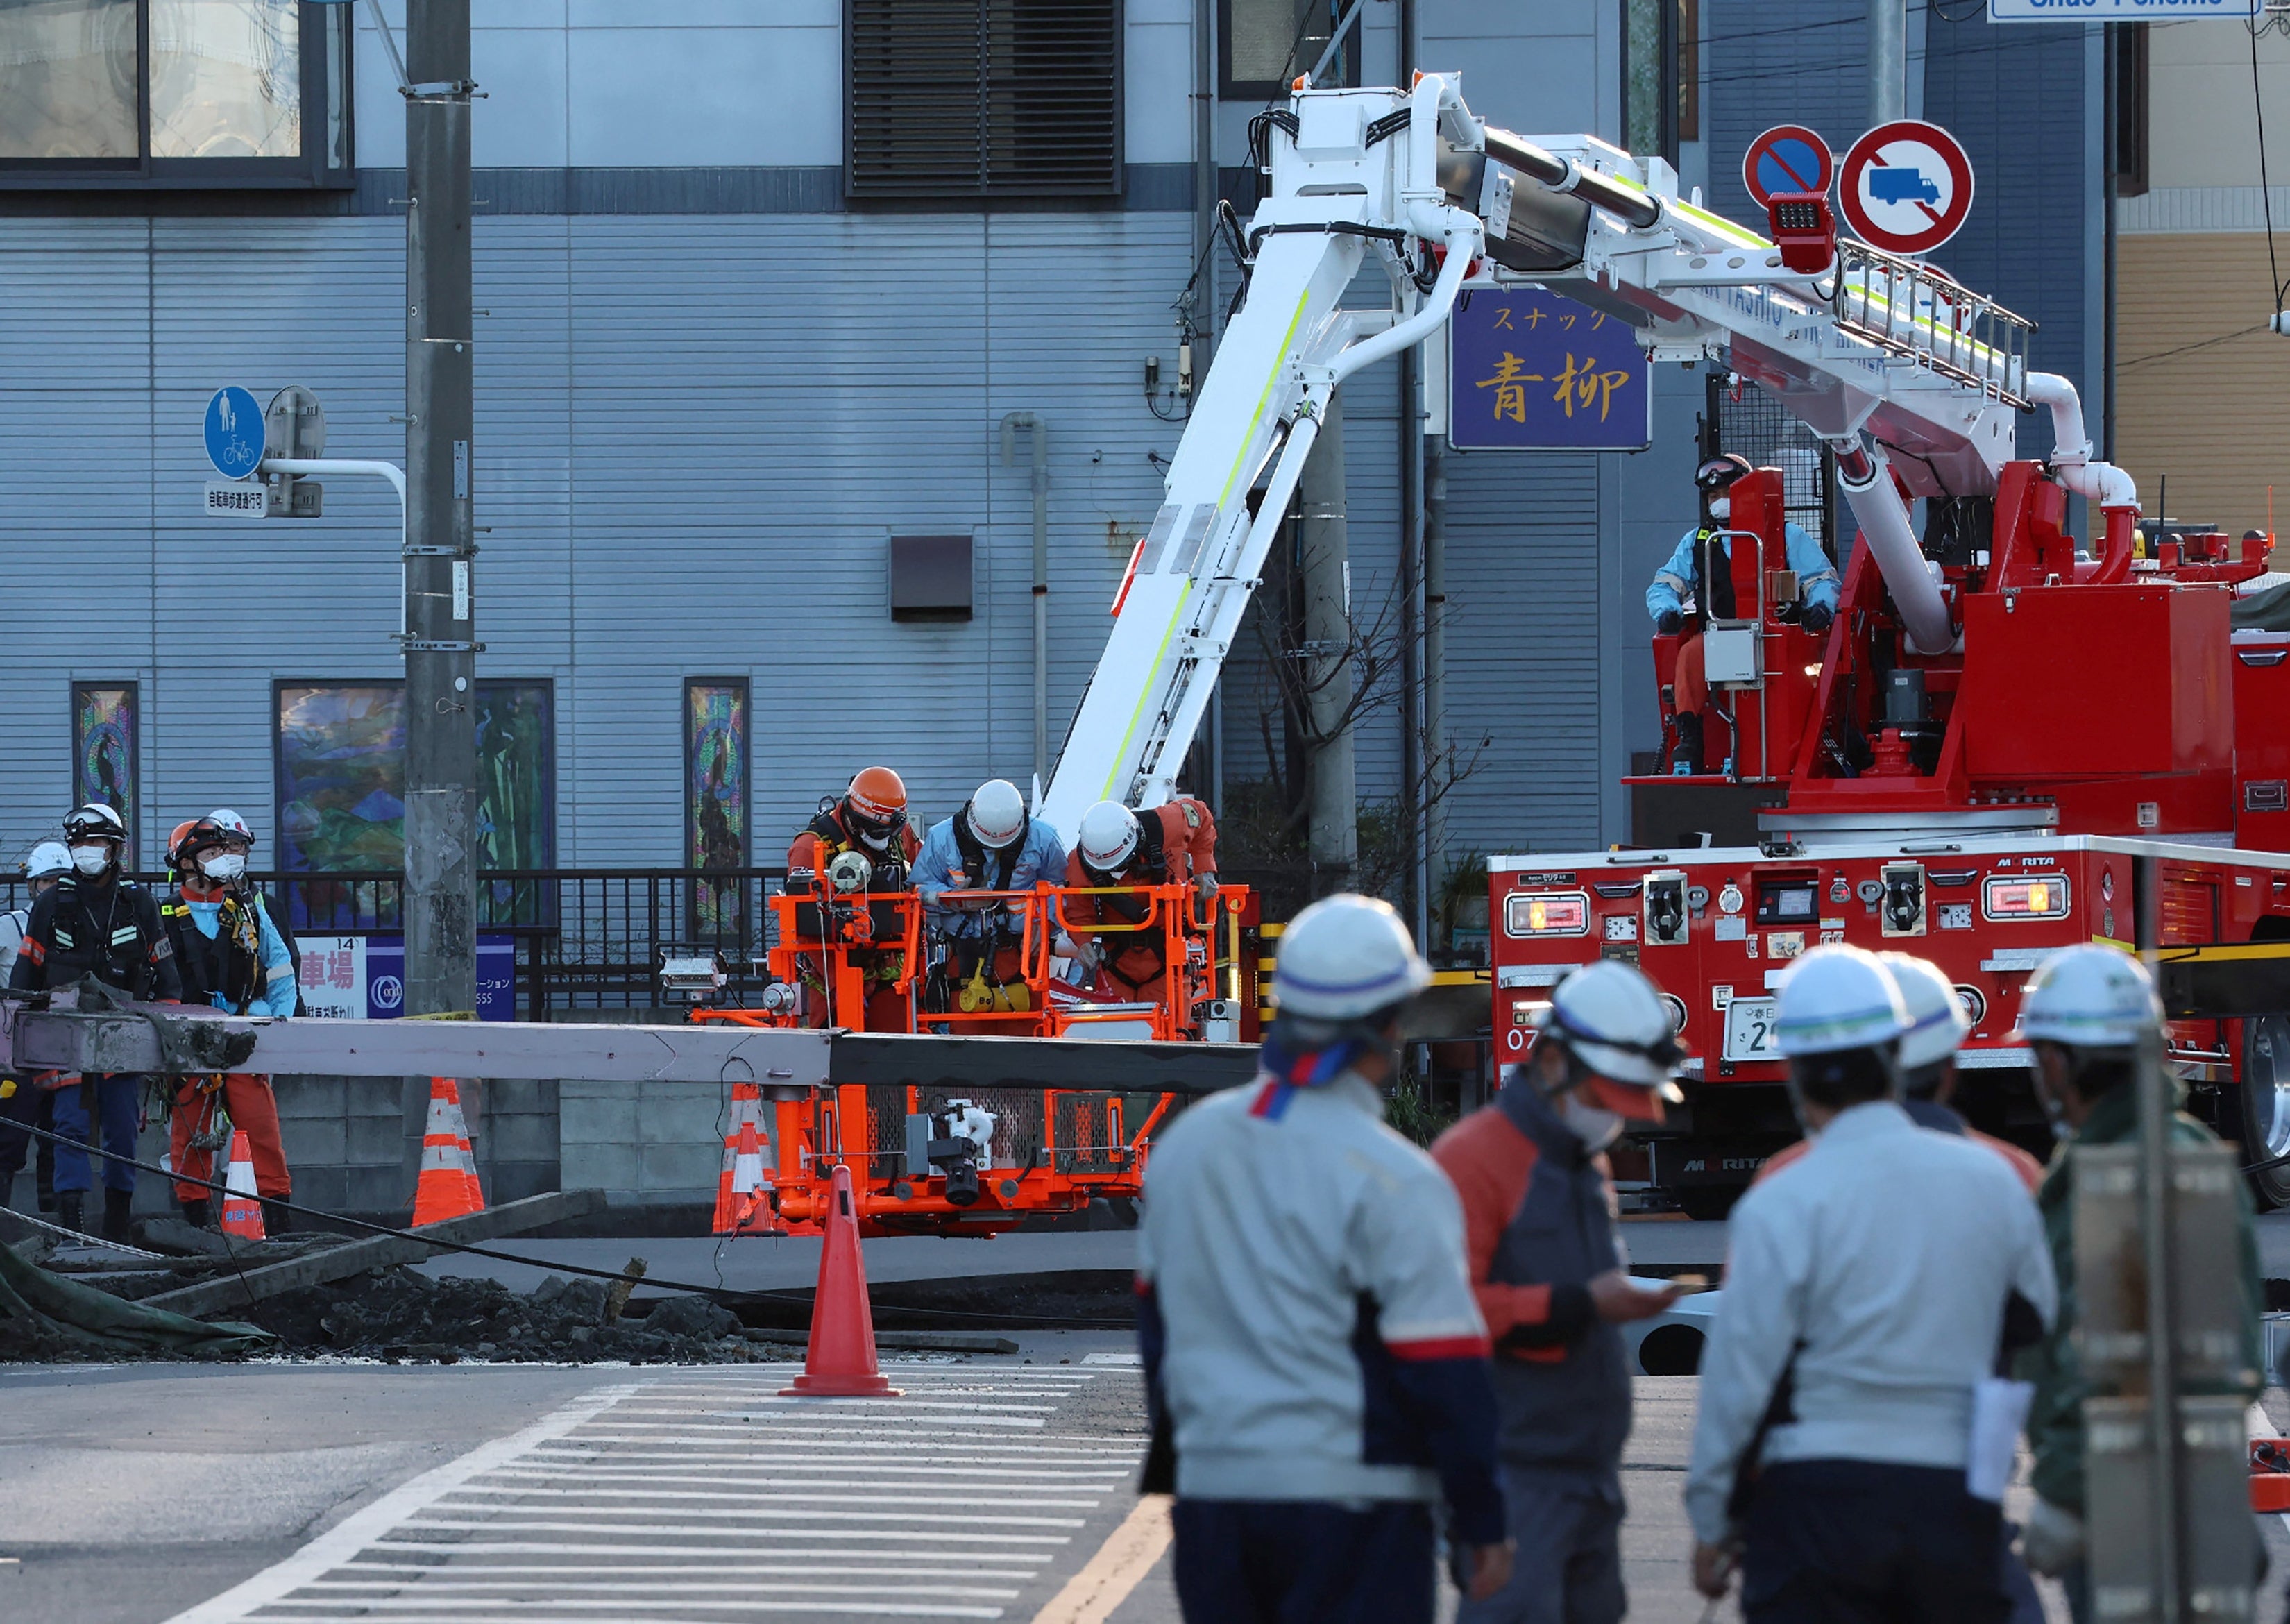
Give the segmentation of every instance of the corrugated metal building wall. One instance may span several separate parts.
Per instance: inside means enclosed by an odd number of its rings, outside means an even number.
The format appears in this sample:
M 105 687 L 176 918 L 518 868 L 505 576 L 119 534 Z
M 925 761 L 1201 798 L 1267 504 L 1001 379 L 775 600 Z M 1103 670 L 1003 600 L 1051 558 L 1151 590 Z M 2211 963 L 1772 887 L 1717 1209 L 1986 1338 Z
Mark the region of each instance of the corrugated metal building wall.
M 1029 469 L 1000 466 L 997 424 L 1012 410 L 1048 419 L 1053 551 L 1050 736 L 1057 740 L 1102 643 L 1105 608 L 1180 432 L 1138 400 L 1143 356 L 1174 360 L 1172 304 L 1191 268 L 1184 0 L 1130 0 L 1126 110 L 1131 207 L 1096 213 L 855 215 L 840 212 L 839 6 L 812 0 L 760 23 L 724 12 L 629 26 L 561 3 L 477 19 L 556 18 L 549 26 L 479 28 L 477 287 L 480 670 L 555 683 L 558 859 L 598 865 L 681 860 L 681 680 L 744 674 L 754 683 L 754 855 L 767 861 L 816 799 L 867 759 L 897 762 L 933 818 L 989 772 L 1023 780 L 1031 767 Z M 69 682 L 132 677 L 143 684 L 145 840 L 219 801 L 248 810 L 273 843 L 272 683 L 396 676 L 395 506 L 380 483 L 332 479 L 323 521 L 236 525 L 200 516 L 199 409 L 218 383 L 309 384 L 327 403 L 335 455 L 402 459 L 403 244 L 398 100 L 370 50 L 359 71 L 361 185 L 342 214 L 11 218 L 0 237 L 0 404 L 18 428 L 0 475 L 7 539 L 38 567 L 39 611 L 17 615 L 12 698 L 0 721 L 0 853 L 49 828 L 69 795 Z M 1491 740 L 1479 770 L 1444 809 L 1453 849 L 1582 848 L 1628 835 L 1619 774 L 1655 740 L 1642 586 L 1691 517 L 1694 377 L 1673 367 L 1657 373 L 1655 448 L 1643 458 L 1463 455 L 1451 461 L 1451 723 L 1461 740 Z M 2056 172 L 2080 164 L 2085 48 L 2065 29 L 2001 55 L 2012 29 L 1928 24 L 1925 110 L 1959 129 L 1982 164 L 1982 203 L 1950 263 L 2044 321 L 2043 361 L 2078 375 L 2091 220 Z M 1703 0 L 1703 135 L 1682 164 L 1723 211 L 1746 210 L 1734 170 L 1750 133 L 1782 117 L 1813 122 L 1842 146 L 1859 127 L 1858 0 Z M 1423 0 L 1423 63 L 1464 68 L 1473 105 L 1514 129 L 1620 132 L 1619 7 L 1585 0 L 1504 12 Z M 1399 538 L 1396 369 L 1357 380 L 1348 402 L 1355 601 L 1373 603 L 1395 577 Z M 885 539 L 893 530 L 976 533 L 978 612 L 968 625 L 893 625 L 886 612 Z M 1388 709 L 1362 732 L 1363 796 L 1397 793 L 1399 720 Z M 1232 769 L 1247 771 L 1245 731 L 1228 727 Z M 632 106 L 629 84 L 653 85 L 666 110 Z

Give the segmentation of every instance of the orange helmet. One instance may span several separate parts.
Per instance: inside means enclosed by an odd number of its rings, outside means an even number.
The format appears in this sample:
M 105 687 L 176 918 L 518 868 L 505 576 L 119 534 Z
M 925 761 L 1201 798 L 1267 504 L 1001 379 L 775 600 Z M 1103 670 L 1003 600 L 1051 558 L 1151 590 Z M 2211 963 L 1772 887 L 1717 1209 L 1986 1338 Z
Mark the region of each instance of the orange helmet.
M 179 823 L 170 834 L 165 848 L 170 863 L 177 863 L 186 836 L 193 829 L 198 820 L 190 820 Z
M 845 796 L 845 809 L 853 820 L 877 836 L 885 836 L 903 820 L 908 804 L 908 793 L 900 774 L 886 766 L 870 766 L 855 774 Z
M 180 871 L 188 876 L 195 871 L 196 860 L 200 853 L 225 844 L 228 835 L 212 818 L 201 818 L 179 824 L 171 835 L 168 850 L 169 861 Z

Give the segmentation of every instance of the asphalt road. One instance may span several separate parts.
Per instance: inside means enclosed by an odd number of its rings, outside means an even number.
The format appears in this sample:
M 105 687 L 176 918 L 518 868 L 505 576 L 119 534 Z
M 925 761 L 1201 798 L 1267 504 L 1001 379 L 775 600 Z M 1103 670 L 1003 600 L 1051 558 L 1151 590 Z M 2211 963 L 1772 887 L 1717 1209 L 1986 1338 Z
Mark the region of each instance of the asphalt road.
M 11 1490 L 0 1540 L 0 1619 L 69 1618 L 85 1624 L 313 1624 L 347 1613 L 444 1624 L 496 1624 L 508 1617 L 726 1624 L 781 1617 L 1007 1619 L 1041 1624 L 1178 1624 L 1161 1508 L 1133 1493 L 1143 1418 L 1132 1356 L 1117 1335 L 1036 1334 L 1016 1357 L 887 1361 L 904 1397 L 837 1403 L 780 1400 L 786 1368 L 406 1367 L 274 1364 L 19 1369 L 0 1372 L 0 1478 Z M 1640 1378 L 1637 1426 L 1626 1461 L 1625 1566 L 1636 1620 L 1694 1624 L 1705 1612 L 1685 1580 L 1688 1536 L 1679 1500 L 1697 1384 L 1693 1378 Z

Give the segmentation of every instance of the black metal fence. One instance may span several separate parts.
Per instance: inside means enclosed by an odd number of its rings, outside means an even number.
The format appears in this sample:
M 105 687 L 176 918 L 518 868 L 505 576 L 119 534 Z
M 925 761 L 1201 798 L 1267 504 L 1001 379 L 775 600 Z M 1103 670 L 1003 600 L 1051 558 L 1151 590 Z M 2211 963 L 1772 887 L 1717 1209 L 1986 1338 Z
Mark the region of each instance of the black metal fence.
M 477 897 L 480 954 L 513 952 L 516 1018 L 545 1020 L 552 1011 L 646 1007 L 660 1004 L 657 973 L 665 953 L 717 954 L 730 973 L 725 994 L 739 1003 L 769 980 L 762 960 L 773 938 L 767 898 L 783 889 L 784 868 L 727 869 L 519 869 L 481 872 Z M 306 952 L 331 938 L 396 938 L 404 930 L 404 876 L 397 871 L 338 874 L 268 873 L 253 876 L 278 929 L 297 938 Z M 28 903 L 27 883 L 12 875 L 0 878 L 0 912 Z M 132 876 L 156 892 L 169 884 L 164 874 Z

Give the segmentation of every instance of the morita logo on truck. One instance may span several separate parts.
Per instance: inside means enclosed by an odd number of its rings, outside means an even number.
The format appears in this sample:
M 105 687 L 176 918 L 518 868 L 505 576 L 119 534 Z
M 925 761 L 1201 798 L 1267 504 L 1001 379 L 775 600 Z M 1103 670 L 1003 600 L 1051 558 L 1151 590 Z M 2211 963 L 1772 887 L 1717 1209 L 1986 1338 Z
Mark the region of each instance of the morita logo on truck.
M 1540 871 L 1520 873 L 1515 876 L 1515 884 L 1520 887 L 1541 885 L 1573 885 L 1578 883 L 1579 874 L 1573 871 Z

